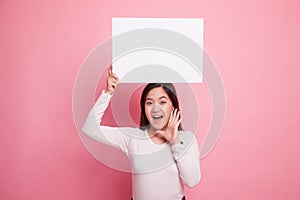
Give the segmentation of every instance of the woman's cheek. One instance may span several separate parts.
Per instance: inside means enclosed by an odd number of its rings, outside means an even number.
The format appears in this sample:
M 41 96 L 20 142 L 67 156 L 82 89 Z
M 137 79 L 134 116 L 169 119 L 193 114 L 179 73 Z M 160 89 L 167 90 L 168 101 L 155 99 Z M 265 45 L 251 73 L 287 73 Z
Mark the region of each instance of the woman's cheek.
M 165 111 L 166 115 L 166 119 L 168 122 L 171 114 L 171 110 L 167 108 Z

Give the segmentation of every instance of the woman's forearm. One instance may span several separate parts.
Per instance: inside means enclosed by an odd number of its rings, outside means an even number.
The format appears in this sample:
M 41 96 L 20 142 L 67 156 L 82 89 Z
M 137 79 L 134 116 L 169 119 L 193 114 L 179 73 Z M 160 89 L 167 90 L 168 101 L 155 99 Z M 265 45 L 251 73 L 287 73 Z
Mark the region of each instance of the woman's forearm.
M 174 158 L 176 161 L 180 176 L 182 180 L 185 185 L 191 188 L 196 186 L 199 182 L 201 178 L 200 161 L 200 155 L 197 140 L 193 133 L 187 132 L 183 132 L 180 137 L 181 142 L 173 145 L 172 148 Z
M 105 142 L 106 140 L 101 130 L 100 124 L 105 111 L 106 110 L 108 106 L 112 95 L 106 94 L 103 90 L 100 96 L 89 112 L 89 113 L 86 119 L 82 128 L 82 131 L 90 137 L 97 140 L 101 142 Z

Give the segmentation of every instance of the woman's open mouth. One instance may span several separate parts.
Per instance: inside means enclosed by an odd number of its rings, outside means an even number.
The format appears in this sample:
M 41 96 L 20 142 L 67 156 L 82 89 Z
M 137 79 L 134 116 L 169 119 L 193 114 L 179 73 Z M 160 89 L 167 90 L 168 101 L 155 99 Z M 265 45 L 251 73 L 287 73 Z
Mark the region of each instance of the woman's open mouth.
M 153 115 L 155 116 L 151 116 L 153 120 L 153 123 L 157 124 L 161 124 L 159 123 L 163 122 L 163 117 L 164 119 L 163 115 Z

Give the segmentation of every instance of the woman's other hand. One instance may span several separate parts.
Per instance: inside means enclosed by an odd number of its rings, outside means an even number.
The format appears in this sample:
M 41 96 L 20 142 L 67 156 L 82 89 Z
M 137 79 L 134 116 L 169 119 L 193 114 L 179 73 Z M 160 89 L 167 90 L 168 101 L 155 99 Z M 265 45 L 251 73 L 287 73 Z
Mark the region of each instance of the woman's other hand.
M 180 143 L 178 136 L 178 129 L 179 125 L 182 120 L 182 118 L 180 118 L 180 110 L 179 112 L 176 108 L 175 110 L 173 110 L 170 116 L 168 124 L 165 130 L 159 130 L 155 132 L 158 133 L 162 135 L 166 140 L 172 144 L 179 143 Z
M 112 65 L 111 65 L 108 70 L 107 84 L 106 87 L 105 93 L 110 94 L 112 95 L 114 92 L 119 82 L 119 80 L 118 76 L 114 73 L 113 73 L 112 69 L 113 69 Z

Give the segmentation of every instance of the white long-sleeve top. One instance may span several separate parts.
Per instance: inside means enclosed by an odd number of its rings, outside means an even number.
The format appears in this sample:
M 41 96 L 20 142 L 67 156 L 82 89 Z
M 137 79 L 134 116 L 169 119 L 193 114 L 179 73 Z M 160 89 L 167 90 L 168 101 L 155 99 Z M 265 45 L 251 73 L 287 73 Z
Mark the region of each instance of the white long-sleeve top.
M 170 143 L 158 144 L 154 143 L 148 135 L 147 130 L 142 130 L 139 128 L 125 128 L 102 126 L 100 122 L 105 111 L 109 104 L 112 95 L 107 94 L 103 91 L 90 111 L 82 129 L 82 131 L 92 138 L 104 143 L 111 145 L 120 149 L 129 157 L 132 167 L 133 200 L 181 200 L 184 195 L 184 186 L 193 187 L 197 185 L 200 180 L 201 175 L 200 166 L 200 155 L 197 140 L 193 133 L 186 131 L 179 131 L 178 134 L 182 143 L 171 145 Z

